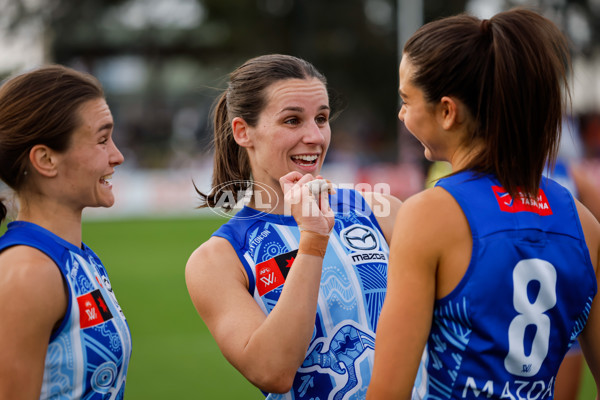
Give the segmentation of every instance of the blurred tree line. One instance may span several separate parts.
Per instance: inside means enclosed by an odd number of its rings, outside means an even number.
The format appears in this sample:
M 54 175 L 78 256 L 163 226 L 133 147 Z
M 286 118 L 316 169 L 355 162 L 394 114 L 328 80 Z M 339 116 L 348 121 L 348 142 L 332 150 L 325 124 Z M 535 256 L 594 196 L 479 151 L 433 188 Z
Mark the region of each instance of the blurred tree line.
M 345 110 L 333 124 L 333 142 L 329 158 L 349 161 L 360 165 L 397 161 L 399 152 L 397 142 L 398 122 L 397 70 L 398 62 L 397 0 L 48 0 L 41 2 L 10 0 L 12 28 L 34 20 L 44 27 L 48 62 L 60 63 L 91 72 L 102 81 L 117 124 L 116 141 L 124 151 L 128 165 L 144 168 L 184 167 L 209 155 L 210 131 L 209 111 L 213 100 L 224 86 L 228 73 L 245 60 L 256 55 L 279 52 L 299 56 L 311 62 L 327 76 L 332 94 L 333 106 Z M 467 0 L 425 0 L 423 13 L 424 21 L 465 11 Z M 557 4 L 576 3 L 580 7 L 589 9 L 595 0 L 549 0 Z
M 12 0 L 14 26 L 33 20 L 43 23 L 47 44 L 48 60 L 91 72 L 102 81 L 117 124 L 116 139 L 126 154 L 127 164 L 145 168 L 182 167 L 208 153 L 210 140 L 209 110 L 213 100 L 224 86 L 228 73 L 245 60 L 256 55 L 279 52 L 295 55 L 309 60 L 327 76 L 335 105 L 344 110 L 333 124 L 334 141 L 330 158 L 341 157 L 360 164 L 396 160 L 397 73 L 398 57 L 395 0 L 77 0 L 47 0 L 38 7 L 32 7 L 29 0 Z M 464 0 L 431 2 L 427 6 L 431 15 L 451 14 L 464 10 Z

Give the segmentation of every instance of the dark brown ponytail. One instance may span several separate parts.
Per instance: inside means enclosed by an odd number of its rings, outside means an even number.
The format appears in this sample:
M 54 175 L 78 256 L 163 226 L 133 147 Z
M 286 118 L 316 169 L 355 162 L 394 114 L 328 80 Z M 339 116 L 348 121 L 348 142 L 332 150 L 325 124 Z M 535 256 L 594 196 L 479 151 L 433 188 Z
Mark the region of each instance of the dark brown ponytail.
M 422 26 L 405 45 L 404 54 L 415 68 L 413 84 L 422 89 L 428 102 L 437 103 L 444 96 L 454 96 L 466 104 L 475 121 L 469 140 L 483 141 L 483 149 L 465 168 L 496 175 L 502 185 L 514 197 L 518 191 L 532 197 L 537 194 L 544 167 L 555 159 L 560 139 L 560 125 L 566 108 L 565 95 L 569 95 L 567 76 L 570 56 L 566 39 L 555 24 L 533 11 L 517 8 L 496 15 L 488 20 L 483 20 L 464 14 L 438 20 Z

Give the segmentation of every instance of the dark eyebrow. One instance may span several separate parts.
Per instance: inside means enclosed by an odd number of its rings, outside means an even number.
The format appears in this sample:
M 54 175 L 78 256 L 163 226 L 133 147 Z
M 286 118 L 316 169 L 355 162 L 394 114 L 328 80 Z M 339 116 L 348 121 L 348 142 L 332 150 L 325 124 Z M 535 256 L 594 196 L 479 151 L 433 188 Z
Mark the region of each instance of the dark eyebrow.
M 106 130 L 112 130 L 114 126 L 114 124 L 112 123 L 107 123 L 103 125 L 98 129 L 98 133 L 99 132 Z
M 290 106 L 291 107 L 286 107 L 279 112 L 282 113 L 286 111 L 293 111 L 301 113 L 305 111 L 304 108 L 300 107 Z M 327 105 L 323 105 L 319 107 L 319 110 L 330 110 L 330 107 Z
M 295 107 L 289 106 L 291 107 L 286 107 L 279 112 L 281 113 L 287 111 L 304 112 L 304 109 L 301 107 Z

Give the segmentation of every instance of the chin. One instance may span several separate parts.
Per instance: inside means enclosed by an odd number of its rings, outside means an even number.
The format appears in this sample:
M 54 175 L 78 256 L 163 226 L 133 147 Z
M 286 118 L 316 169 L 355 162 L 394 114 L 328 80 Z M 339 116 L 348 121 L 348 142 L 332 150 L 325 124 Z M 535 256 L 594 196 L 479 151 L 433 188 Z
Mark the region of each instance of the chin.
M 427 160 L 432 162 L 441 161 L 441 159 L 440 158 L 435 156 L 428 148 L 425 148 L 424 152 L 424 156 Z
M 115 202 L 115 199 L 113 198 L 111 199 L 105 199 L 101 201 L 98 201 L 96 205 L 92 207 L 100 208 L 98 207 L 105 208 L 109 208 L 113 206 Z

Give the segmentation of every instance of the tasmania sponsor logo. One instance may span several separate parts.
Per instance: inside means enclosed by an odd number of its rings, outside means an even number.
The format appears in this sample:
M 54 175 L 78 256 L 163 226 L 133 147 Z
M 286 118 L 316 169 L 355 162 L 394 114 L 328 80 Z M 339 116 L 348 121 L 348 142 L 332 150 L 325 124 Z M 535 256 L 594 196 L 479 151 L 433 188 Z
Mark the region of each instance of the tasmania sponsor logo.
M 536 199 L 529 198 L 520 192 L 514 200 L 506 190 L 499 186 L 492 186 L 496 199 L 501 210 L 507 212 L 513 213 L 520 212 L 532 212 L 544 216 L 548 216 L 553 214 L 543 189 L 539 189 L 539 193 Z
M 297 254 L 297 249 L 289 252 L 282 254 L 260 263 L 255 266 L 256 278 L 256 285 L 259 295 L 262 296 L 280 286 L 284 283 L 288 273 L 294 261 Z
M 77 297 L 80 313 L 80 326 L 82 329 L 97 325 L 109 320 L 113 317 L 99 289 L 97 289 L 89 293 Z

